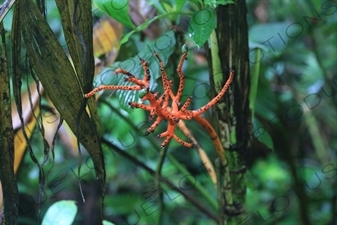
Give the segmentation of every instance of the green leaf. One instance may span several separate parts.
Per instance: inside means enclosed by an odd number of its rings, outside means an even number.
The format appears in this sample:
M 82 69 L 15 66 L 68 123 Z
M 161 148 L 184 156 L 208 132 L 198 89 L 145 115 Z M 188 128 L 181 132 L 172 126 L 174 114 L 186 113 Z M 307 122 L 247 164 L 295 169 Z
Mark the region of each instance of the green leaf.
M 203 0 L 188 0 L 188 2 L 191 2 L 195 4 L 199 4 L 200 3 L 201 5 L 202 1 Z
M 216 25 L 215 13 L 213 9 L 207 8 L 209 9 L 203 9 L 193 14 L 190 22 L 188 31 L 189 35 L 195 42 L 199 49 L 206 41 L 207 41 Z
M 263 126 L 257 119 L 253 118 L 253 134 L 258 141 L 265 145 L 270 149 L 274 151 L 274 147 L 272 139 L 270 135 L 267 130 Z
M 152 6 L 156 9 L 159 14 L 163 14 L 166 13 L 166 12 L 162 4 L 157 0 L 148 0 L 147 2 L 148 6 Z
M 204 4 L 207 5 L 214 7 L 214 8 L 218 6 L 219 5 L 235 4 L 236 3 L 232 0 L 204 0 Z
M 249 32 L 249 36 L 250 42 L 260 43 L 262 45 L 271 53 L 274 54 L 278 54 L 283 51 L 286 47 L 288 42 L 290 40 L 288 36 L 293 37 L 293 36 L 298 34 L 299 30 L 298 26 L 294 27 L 290 27 L 293 29 L 287 29 L 289 28 L 291 23 L 289 22 L 279 22 L 275 23 L 257 24 L 256 24 L 250 27 Z M 287 31 L 287 35 L 285 35 L 281 32 L 279 31 Z
M 110 16 L 118 21 L 124 25 L 129 27 L 135 29 L 135 25 L 132 22 L 129 15 L 129 1 L 127 0 L 94 0 L 94 2 L 97 6 L 100 9 L 106 13 Z
M 136 30 L 134 30 L 128 33 L 123 36 L 120 42 L 120 46 L 127 42 L 132 34 L 138 31 Z
M 259 75 L 260 65 L 260 61 L 261 49 L 257 48 L 256 51 L 255 61 L 253 61 L 257 63 L 254 63 L 251 69 L 251 85 L 249 97 L 250 103 L 249 101 L 251 111 L 252 113 L 252 117 L 254 117 L 254 111 L 256 98 L 257 94 L 258 86 Z
M 156 16 L 149 20 L 147 20 L 143 23 L 141 24 L 136 28 L 128 33 L 124 35 L 120 42 L 120 46 L 125 43 L 129 40 L 130 36 L 136 32 L 137 32 L 141 31 L 145 29 L 153 22 L 161 18 L 166 17 L 173 14 L 177 14 L 177 12 L 169 12 L 167 13 L 166 13 Z
M 70 200 L 63 200 L 58 202 L 57 202 L 50 206 L 45 215 L 42 221 L 42 225 L 50 225 L 54 224 L 61 225 L 71 225 L 75 218 L 77 211 L 77 206 L 74 201 Z
M 103 222 L 103 225 L 115 225 L 115 224 L 106 220 L 101 221 Z
M 186 2 L 185 0 L 176 0 L 176 11 L 181 11 L 181 10 L 183 6 Z

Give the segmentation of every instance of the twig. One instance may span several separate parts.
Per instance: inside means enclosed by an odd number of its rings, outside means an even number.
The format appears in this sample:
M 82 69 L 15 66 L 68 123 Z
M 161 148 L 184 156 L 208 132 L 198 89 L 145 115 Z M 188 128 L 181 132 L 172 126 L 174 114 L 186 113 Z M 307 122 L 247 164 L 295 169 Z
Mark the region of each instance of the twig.
M 162 189 L 160 185 L 160 179 L 163 163 L 166 157 L 167 149 L 168 149 L 167 146 L 163 148 L 162 148 L 160 152 L 160 156 L 155 173 L 155 189 L 158 190 L 159 211 L 159 214 L 157 218 L 157 223 L 155 224 L 161 224 L 163 212 L 164 210 L 163 193 Z
M 201 161 L 202 161 L 216 188 L 217 186 L 217 180 L 215 171 L 213 166 L 205 151 L 204 150 L 197 141 L 194 137 L 192 133 L 190 131 L 186 126 L 183 120 L 180 120 L 177 125 L 180 129 L 193 143 L 200 157 Z

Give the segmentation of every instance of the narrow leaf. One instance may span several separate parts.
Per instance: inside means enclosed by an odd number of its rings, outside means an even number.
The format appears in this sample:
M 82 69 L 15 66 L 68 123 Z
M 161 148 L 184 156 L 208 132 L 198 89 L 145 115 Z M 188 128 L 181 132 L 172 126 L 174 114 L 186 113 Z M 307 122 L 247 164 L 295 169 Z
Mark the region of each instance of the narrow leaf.
M 274 146 L 273 141 L 270 135 L 267 130 L 268 129 L 265 129 L 258 119 L 253 118 L 253 128 L 255 137 L 259 142 L 263 144 L 267 147 L 272 150 L 274 150 Z
M 33 69 L 38 76 L 48 96 L 69 126 L 78 137 L 79 140 L 90 154 L 93 160 L 95 166 L 97 178 L 101 183 L 102 187 L 102 192 L 104 192 L 105 178 L 105 173 L 102 149 L 95 125 L 90 118 L 85 110 L 79 119 L 78 115 L 83 105 L 83 93 L 74 70 L 56 37 L 32 0 L 26 1 L 19 1 L 19 7 L 22 12 L 21 16 L 22 30 L 24 39 L 27 49 L 27 54 L 32 64 Z
M 260 61 L 259 61 L 261 53 L 261 49 L 257 48 L 256 51 L 255 62 L 256 62 L 252 67 L 251 81 L 251 85 L 249 97 L 250 103 L 250 108 L 252 113 L 252 117 L 254 117 L 254 113 L 256 97 L 257 96 L 258 84 L 259 77 Z

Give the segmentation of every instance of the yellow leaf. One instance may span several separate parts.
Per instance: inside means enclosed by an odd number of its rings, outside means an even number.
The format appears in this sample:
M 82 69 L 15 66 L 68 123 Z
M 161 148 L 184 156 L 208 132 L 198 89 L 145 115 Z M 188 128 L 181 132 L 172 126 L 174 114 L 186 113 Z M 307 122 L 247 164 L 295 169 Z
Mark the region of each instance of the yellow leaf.
M 94 27 L 93 38 L 93 42 L 94 56 L 97 57 L 109 53 L 109 55 L 113 54 L 113 58 L 114 60 L 117 56 L 118 48 L 121 37 L 123 33 L 123 25 L 113 19 L 109 17 L 103 17 L 100 21 L 96 23 Z
M 14 157 L 14 172 L 16 173 L 21 162 L 27 146 L 25 138 L 23 132 L 24 131 L 20 128 L 15 132 L 14 139 L 14 148 L 15 152 Z M 25 131 L 27 135 L 27 138 L 30 139 L 32 135 L 34 128 L 37 122 L 35 118 L 32 116 L 31 115 L 31 119 L 24 127 Z M 34 112 L 35 115 L 38 115 L 40 113 L 40 109 L 39 107 L 35 107 Z
M 27 138 L 30 139 L 32 135 L 35 126 L 37 122 L 33 115 L 33 111 L 36 117 L 38 117 L 40 113 L 40 109 L 38 105 L 39 98 L 39 94 L 37 90 L 37 85 L 34 81 L 29 87 L 29 92 L 27 90 L 21 94 L 22 103 L 22 114 L 24 125 L 24 129 L 27 135 Z M 11 105 L 12 111 L 13 130 L 15 130 L 14 139 L 14 172 L 16 173 L 26 149 L 27 145 L 21 126 L 21 122 L 19 118 L 18 111 L 14 101 Z M 40 83 L 39 86 L 40 93 L 42 95 L 43 89 Z M 29 95 L 30 91 L 30 97 Z

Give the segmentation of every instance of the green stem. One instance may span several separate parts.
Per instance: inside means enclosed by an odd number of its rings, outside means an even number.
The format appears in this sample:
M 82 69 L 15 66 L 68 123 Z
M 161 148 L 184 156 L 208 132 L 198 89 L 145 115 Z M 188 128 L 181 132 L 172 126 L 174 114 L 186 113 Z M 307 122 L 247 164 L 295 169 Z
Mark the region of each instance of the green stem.
M 166 147 L 161 149 L 159 155 L 160 155 L 159 159 L 155 173 L 155 182 L 154 180 L 155 186 L 155 190 L 158 190 L 159 212 L 158 210 L 157 224 L 162 224 L 162 217 L 164 209 L 163 194 L 160 183 L 160 178 L 163 164 L 166 157 L 167 151 L 168 148 Z
M 255 59 L 255 63 L 251 70 L 252 71 L 251 76 L 251 84 L 249 98 L 249 106 L 251 110 L 252 118 L 254 118 L 254 114 L 255 104 L 257 93 L 259 76 L 260 62 L 261 49 L 259 48 L 257 48 Z
M 214 29 L 210 37 L 211 47 L 212 68 L 213 74 L 214 87 L 217 94 L 219 92 L 222 88 L 223 79 L 223 75 L 221 67 L 221 63 L 219 55 L 219 52 L 218 43 L 215 30 Z
M 216 167 L 215 165 L 216 174 L 218 179 L 217 186 L 217 190 L 218 196 L 223 196 L 222 190 L 222 182 L 220 182 L 222 179 L 221 162 L 219 158 L 217 159 L 216 159 L 215 163 Z M 225 220 L 224 215 L 225 214 L 221 212 L 224 212 L 224 198 L 220 197 L 218 197 L 218 202 L 219 208 L 218 213 L 219 211 L 219 225 L 224 225 Z
M 322 163 L 328 162 L 329 160 L 327 152 L 327 151 L 324 150 L 327 149 L 320 131 L 319 129 L 319 125 L 315 117 L 311 111 L 309 111 L 304 114 L 304 118 L 308 127 L 309 132 L 312 138 L 312 140 L 316 154 L 319 158 Z
M 137 27 L 135 29 L 124 35 L 120 42 L 119 48 L 122 44 L 123 44 L 127 42 L 130 36 L 136 32 L 137 32 L 141 31 L 145 29 L 152 23 L 157 20 L 161 18 L 166 17 L 169 15 L 175 14 L 184 15 L 191 15 L 190 13 L 184 12 L 170 12 L 168 13 L 167 13 L 156 16 L 153 18 L 147 21 L 146 21 Z

